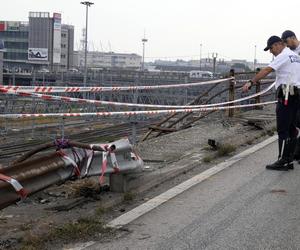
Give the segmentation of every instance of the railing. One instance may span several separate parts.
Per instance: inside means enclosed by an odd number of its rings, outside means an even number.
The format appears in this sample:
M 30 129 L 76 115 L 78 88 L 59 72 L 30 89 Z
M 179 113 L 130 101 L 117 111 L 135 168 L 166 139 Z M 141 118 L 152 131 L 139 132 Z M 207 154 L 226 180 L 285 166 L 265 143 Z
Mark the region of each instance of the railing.
M 119 99 L 112 101 L 99 100 L 102 93 L 103 88 L 79 88 L 70 91 L 65 87 L 49 87 L 45 88 L 0 86 L 0 93 L 5 96 L 3 105 L 7 105 L 0 115 L 0 120 L 5 122 L 9 121 L 19 123 L 29 118 L 35 120 L 39 118 L 44 119 L 57 118 L 61 119 L 61 139 L 44 145 L 40 145 L 36 148 L 26 153 L 7 167 L 0 167 L 0 209 L 30 194 L 38 191 L 61 180 L 65 180 L 73 176 L 80 178 L 96 175 L 102 179 L 104 175 L 116 172 L 136 171 L 142 167 L 143 163 L 131 146 L 128 140 L 105 145 L 101 144 L 88 144 L 76 143 L 66 140 L 67 136 L 64 131 L 66 119 L 71 117 L 80 118 L 93 117 L 123 119 L 128 118 L 132 125 L 133 132 L 139 122 L 138 117 L 147 118 L 163 116 L 163 120 L 155 125 L 151 125 L 143 140 L 187 128 L 197 121 L 215 112 L 228 112 L 228 117 L 233 117 L 236 111 L 245 108 L 257 108 L 275 103 L 275 101 L 270 101 L 272 94 L 271 89 L 273 85 L 271 79 L 259 82 L 251 94 L 245 97 L 241 90 L 243 84 L 257 72 L 235 73 L 232 69 L 227 78 L 203 82 L 163 85 L 144 86 L 144 85 L 113 87 L 106 88 L 104 92 L 113 91 L 118 94 L 125 91 L 132 95 L 133 102 L 120 102 Z M 185 103 L 170 100 L 160 103 L 151 103 L 150 99 L 142 103 L 137 103 L 140 95 L 154 91 L 160 91 L 163 98 L 163 90 L 178 89 L 179 94 L 185 93 Z M 74 109 L 75 104 L 79 105 L 77 112 L 46 112 L 42 113 L 36 112 L 36 106 L 25 106 L 29 103 L 33 104 L 39 102 L 48 106 L 65 104 Z M 54 147 L 57 153 L 50 153 L 46 156 L 30 159 L 35 153 Z M 188 91 L 195 88 L 202 90 L 194 99 L 188 102 Z M 14 114 L 15 107 L 6 104 L 12 100 L 18 102 L 23 102 L 24 106 L 17 107 L 22 111 Z M 79 95 L 83 92 L 90 92 L 93 99 L 84 99 Z M 93 163 L 91 156 L 97 158 L 97 162 L 102 161 L 101 169 L 98 163 Z M 107 111 L 104 107 L 118 108 L 119 110 Z M 108 155 L 117 155 L 108 161 Z M 48 95 L 56 92 L 54 90 L 58 91 L 58 95 Z M 201 114 L 196 117 L 190 117 L 196 113 Z M 66 96 L 62 94 L 70 95 L 70 93 L 77 96 Z M 95 110 L 88 110 L 92 106 Z M 27 113 L 28 109 L 32 111 Z
M 228 113 L 230 118 L 234 116 L 235 108 L 231 108 L 237 103 L 236 97 L 239 93 L 235 92 L 242 87 L 243 82 L 242 78 L 253 76 L 256 72 L 251 72 L 235 73 L 232 69 L 229 74 L 228 78 L 203 82 L 177 84 L 151 85 L 146 86 L 138 84 L 132 86 L 98 87 L 72 87 L 50 86 L 45 87 L 21 86 L 0 86 L 0 91 L 5 94 L 9 94 L 9 98 L 5 99 L 4 110 L 0 116 L 7 124 L 7 119 L 16 118 L 34 118 L 51 119 L 55 117 L 70 117 L 74 118 L 87 117 L 115 118 L 122 117 L 130 117 L 129 121 L 135 123 L 142 119 L 173 113 L 171 117 L 150 128 L 150 131 L 162 129 L 159 135 L 166 132 L 175 131 L 172 127 L 183 121 L 192 113 L 191 109 L 200 109 L 192 112 L 206 112 L 211 113 L 217 110 L 203 110 L 204 107 L 220 106 L 218 102 L 224 105 L 228 104 Z M 256 84 L 256 89 L 255 104 L 260 103 L 260 94 L 261 84 L 269 84 L 269 82 Z M 177 113 L 187 113 L 180 116 L 177 121 L 167 122 L 176 114 L 176 109 L 186 109 Z M 90 99 L 81 99 L 82 92 L 89 92 Z M 200 90 L 203 93 L 192 100 L 192 95 L 194 95 Z M 24 102 L 24 105 L 14 105 L 14 100 Z M 178 127 L 185 128 L 191 125 L 191 121 Z M 43 105 L 47 109 L 43 112 L 38 111 L 43 109 Z M 228 98 L 225 102 L 221 100 L 226 100 L 226 92 L 228 92 Z M 211 104 L 212 101 L 218 99 L 215 104 Z M 203 114 L 199 117 L 204 117 L 209 114 Z M 52 105 L 44 105 L 50 101 Z M 132 121 L 132 117 L 136 117 L 137 120 Z M 168 122 L 167 127 L 162 125 Z M 159 111 L 156 109 L 169 109 Z M 254 108 L 260 108 L 257 104 Z M 226 89 L 226 82 L 228 82 L 228 86 Z M 60 128 L 63 125 L 61 120 Z M 133 111 L 127 110 L 134 108 Z

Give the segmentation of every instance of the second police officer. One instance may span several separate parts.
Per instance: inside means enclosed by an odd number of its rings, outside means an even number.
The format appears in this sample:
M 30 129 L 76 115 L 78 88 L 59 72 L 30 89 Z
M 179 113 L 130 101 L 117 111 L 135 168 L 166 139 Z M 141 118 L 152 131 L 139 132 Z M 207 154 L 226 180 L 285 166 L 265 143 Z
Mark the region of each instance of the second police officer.
M 267 169 L 274 170 L 285 170 L 293 169 L 294 152 L 295 152 L 297 137 L 298 132 L 296 128 L 296 116 L 299 104 L 300 86 L 300 57 L 286 46 L 280 37 L 276 36 L 271 36 L 267 41 L 267 47 L 263 50 L 268 51 L 274 55 L 274 59 L 267 67 L 263 69 L 251 80 L 243 86 L 243 90 L 247 91 L 260 80 L 275 70 L 276 80 L 275 84 L 277 100 L 276 111 L 277 130 L 279 139 L 278 140 L 278 147 L 279 149 L 278 160 L 273 163 L 266 166 Z

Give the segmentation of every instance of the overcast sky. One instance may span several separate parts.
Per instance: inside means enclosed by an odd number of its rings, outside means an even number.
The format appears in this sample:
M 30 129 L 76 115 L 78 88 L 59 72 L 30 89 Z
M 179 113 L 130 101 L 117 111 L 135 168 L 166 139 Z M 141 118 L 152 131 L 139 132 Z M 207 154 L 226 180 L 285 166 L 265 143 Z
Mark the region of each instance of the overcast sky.
M 253 61 L 254 55 L 254 46 L 257 45 L 257 58 L 259 62 L 268 62 L 272 59 L 270 53 L 262 51 L 269 36 L 274 35 L 280 35 L 286 29 L 290 29 L 300 36 L 300 23 L 299 19 L 300 1 L 292 0 L 285 2 L 254 0 L 250 1 L 236 0 L 211 0 L 207 1 L 195 0 L 94 0 L 95 5 L 90 8 L 89 29 L 88 38 L 90 42 L 89 49 L 101 50 L 101 44 L 104 51 L 112 50 L 116 52 L 129 52 L 142 54 L 142 47 L 141 40 L 145 28 L 146 36 L 149 40 L 146 46 L 146 61 L 151 61 L 158 58 L 165 59 L 199 59 L 201 43 L 203 58 L 209 53 L 217 52 L 219 58 L 232 59 L 245 59 Z M 28 21 L 28 11 L 62 12 L 62 22 L 75 25 L 75 48 L 79 48 L 82 29 L 85 25 L 85 7 L 76 0 L 9 0 L 2 4 L 0 11 L 2 20 L 13 20 Z

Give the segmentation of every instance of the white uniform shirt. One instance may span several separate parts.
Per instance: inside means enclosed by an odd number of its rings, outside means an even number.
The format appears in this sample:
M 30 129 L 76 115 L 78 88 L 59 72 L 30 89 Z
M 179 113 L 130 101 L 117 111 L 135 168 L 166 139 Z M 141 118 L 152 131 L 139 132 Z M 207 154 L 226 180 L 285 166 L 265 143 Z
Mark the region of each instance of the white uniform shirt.
M 294 50 L 292 51 L 294 52 L 300 56 L 300 43 L 299 46 Z
M 288 48 L 284 48 L 280 54 L 275 57 L 273 61 L 269 64 L 269 67 L 273 68 L 275 70 L 276 76 L 276 81 L 275 88 L 277 89 L 280 85 L 285 84 L 295 85 L 296 86 L 300 88 L 300 56 L 298 55 Z

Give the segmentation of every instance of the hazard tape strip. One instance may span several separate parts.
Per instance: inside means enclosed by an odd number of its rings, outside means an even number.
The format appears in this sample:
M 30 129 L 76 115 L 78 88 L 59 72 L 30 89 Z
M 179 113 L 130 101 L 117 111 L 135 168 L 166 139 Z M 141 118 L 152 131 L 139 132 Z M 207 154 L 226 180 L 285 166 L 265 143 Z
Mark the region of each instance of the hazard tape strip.
M 53 86 L 14 86 L 0 85 L 3 88 L 12 91 L 16 92 L 39 93 L 65 93 L 88 92 L 109 92 L 113 91 L 114 92 L 123 91 L 146 90 L 164 89 L 169 88 L 178 88 L 189 87 L 200 86 L 218 83 L 225 82 L 234 79 L 233 77 L 229 78 L 215 80 L 202 82 L 191 83 L 177 84 L 159 85 L 137 86 L 127 86 L 105 87 L 75 87 Z
M 48 113 L 26 114 L 0 114 L 0 118 L 27 118 L 50 117 L 76 117 L 91 116 L 108 117 L 112 117 L 121 116 L 119 117 L 128 116 L 128 117 L 141 115 L 146 116 L 153 116 L 163 114 L 186 113 L 197 112 L 201 112 L 214 111 L 230 109 L 243 108 L 261 106 L 269 105 L 277 103 L 277 101 L 271 101 L 267 102 L 253 104 L 249 104 L 239 105 L 216 107 L 198 108 L 182 109 L 160 110 L 137 111 L 113 112 L 105 112 L 83 113 Z
M 104 176 L 107 169 L 107 167 L 108 157 L 110 156 L 113 167 L 114 173 L 116 173 L 120 172 L 120 168 L 117 161 L 114 151 L 115 150 L 112 150 L 110 145 L 107 145 L 102 144 L 98 145 L 101 146 L 104 151 L 102 153 L 102 159 L 101 174 L 99 178 L 100 185 L 104 183 Z
M 78 177 L 81 175 L 81 172 L 76 162 L 62 151 L 60 150 L 61 151 L 57 151 L 57 154 L 63 158 L 67 163 L 72 165 L 74 170 L 75 175 Z
M 84 177 L 86 177 L 89 171 L 92 164 L 92 162 L 94 158 L 94 151 L 92 150 L 87 150 L 86 148 L 85 152 L 86 150 L 87 157 L 86 170 L 84 174 Z
M 10 184 L 15 190 L 18 195 L 20 195 L 21 198 L 24 199 L 27 197 L 28 193 L 20 183 L 15 179 L 0 173 L 0 180 Z
M 275 86 L 275 82 L 265 89 L 257 93 L 241 98 L 231 101 L 224 102 L 220 103 L 207 104 L 201 105 L 160 105 L 146 104 L 126 103 L 118 102 L 104 101 L 84 99 L 79 98 L 75 98 L 60 96 L 42 94 L 32 93 L 20 92 L 16 92 L 12 90 L 8 90 L 0 87 L 0 93 L 16 95 L 24 97 L 33 97 L 44 100 L 51 101 L 73 102 L 78 103 L 86 103 L 98 105 L 120 106 L 131 107 L 154 108 L 170 108 L 174 109 L 181 108 L 194 108 L 209 107 L 220 106 L 235 103 L 254 98 L 263 94 L 267 92 Z

